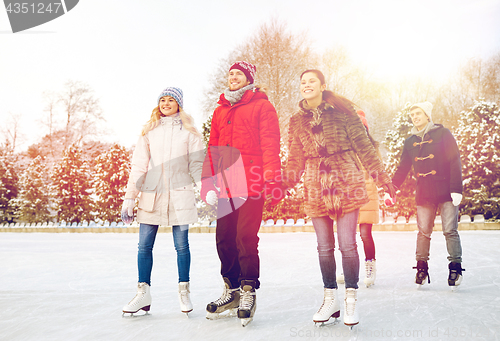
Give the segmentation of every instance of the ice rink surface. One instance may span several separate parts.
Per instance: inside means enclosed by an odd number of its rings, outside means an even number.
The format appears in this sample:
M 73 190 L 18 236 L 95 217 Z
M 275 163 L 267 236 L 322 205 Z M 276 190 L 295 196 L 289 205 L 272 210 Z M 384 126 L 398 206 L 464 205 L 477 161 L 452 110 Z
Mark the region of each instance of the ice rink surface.
M 253 322 L 244 329 L 236 318 L 212 321 L 205 319 L 205 305 L 220 296 L 222 288 L 214 234 L 190 234 L 191 260 L 191 298 L 195 309 L 188 317 L 180 312 L 177 293 L 177 275 L 176 258 L 171 234 L 159 234 L 155 244 L 151 291 L 153 299 L 150 316 L 123 318 L 120 309 L 135 296 L 137 276 L 136 257 L 138 234 L 86 233 L 0 233 L 0 340 L 283 340 L 500 340 L 500 231 L 461 231 L 463 254 L 464 279 L 461 286 L 453 293 L 447 285 L 448 265 L 444 236 L 439 232 L 433 232 L 429 268 L 431 283 L 418 289 L 414 282 L 416 232 L 374 232 L 377 255 L 377 278 L 374 287 L 365 288 L 362 281 L 365 269 L 361 265 L 358 298 L 360 323 L 351 330 L 342 323 L 317 328 L 311 318 L 321 304 L 323 291 L 314 233 L 261 234 L 260 248 L 261 262 L 261 288 L 257 292 L 257 311 Z M 364 255 L 358 232 L 358 250 L 363 261 Z M 339 285 L 339 297 L 343 298 L 343 285 Z M 337 250 L 337 264 L 341 256 Z

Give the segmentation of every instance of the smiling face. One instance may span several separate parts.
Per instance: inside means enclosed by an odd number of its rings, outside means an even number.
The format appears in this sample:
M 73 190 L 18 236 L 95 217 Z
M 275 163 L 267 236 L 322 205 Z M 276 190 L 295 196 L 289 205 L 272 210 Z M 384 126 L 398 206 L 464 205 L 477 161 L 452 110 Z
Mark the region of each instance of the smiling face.
M 235 91 L 240 89 L 250 84 L 250 82 L 242 71 L 238 69 L 232 69 L 229 71 L 228 80 L 229 90 L 231 91 Z
M 179 107 L 177 102 L 174 98 L 169 96 L 166 96 L 161 98 L 158 105 L 160 110 L 161 114 L 168 116 L 172 115 L 178 112 L 179 111 Z
M 322 93 L 326 88 L 326 84 L 322 84 L 316 73 L 312 72 L 306 72 L 301 76 L 300 92 L 302 96 L 309 104 L 318 102 L 318 105 L 322 100 Z
M 410 115 L 412 122 L 416 128 L 420 131 L 421 130 L 426 126 L 429 121 L 428 117 L 422 109 L 418 107 L 416 107 L 410 111 Z

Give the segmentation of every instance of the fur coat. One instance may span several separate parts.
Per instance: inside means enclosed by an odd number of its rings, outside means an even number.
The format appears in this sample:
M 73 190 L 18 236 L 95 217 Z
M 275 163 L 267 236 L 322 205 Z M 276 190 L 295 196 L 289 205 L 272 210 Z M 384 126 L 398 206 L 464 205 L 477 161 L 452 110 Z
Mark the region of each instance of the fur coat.
M 366 130 L 359 117 L 353 109 L 349 112 L 342 112 L 325 102 L 316 108 L 311 110 L 304 99 L 299 104 L 300 110 L 291 117 L 289 127 L 289 157 L 283 176 L 283 181 L 288 187 L 292 187 L 299 182 L 300 178 L 304 173 L 305 201 L 305 211 L 308 216 L 313 217 L 328 216 L 333 219 L 360 208 L 369 201 L 367 193 L 363 171 L 364 166 L 379 188 L 392 181 L 386 172 L 376 150 L 367 135 Z

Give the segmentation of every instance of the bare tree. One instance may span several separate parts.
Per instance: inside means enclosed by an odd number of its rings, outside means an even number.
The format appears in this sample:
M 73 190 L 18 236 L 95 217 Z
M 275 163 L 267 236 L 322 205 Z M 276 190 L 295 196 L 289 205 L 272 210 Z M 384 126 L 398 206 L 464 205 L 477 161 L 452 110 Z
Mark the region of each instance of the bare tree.
M 80 143 L 86 138 L 99 135 L 98 121 L 104 121 L 98 99 L 94 97 L 93 90 L 86 84 L 82 82 L 69 80 L 65 85 L 65 89 L 58 97 L 58 103 L 62 106 L 65 116 L 65 130 L 67 135 L 65 147 L 75 142 Z
M 20 123 L 22 120 L 22 115 L 17 115 L 10 113 L 8 119 L 3 122 L 2 127 L 0 131 L 3 136 L 3 148 L 7 150 L 12 153 L 15 152 L 16 147 L 19 147 L 19 144 L 23 143 L 25 138 L 24 134 L 20 132 Z

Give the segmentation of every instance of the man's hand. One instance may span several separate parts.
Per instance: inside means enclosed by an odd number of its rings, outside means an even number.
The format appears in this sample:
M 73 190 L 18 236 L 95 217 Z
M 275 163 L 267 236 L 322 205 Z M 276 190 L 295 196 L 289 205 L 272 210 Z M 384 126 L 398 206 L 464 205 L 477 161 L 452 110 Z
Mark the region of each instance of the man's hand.
M 452 201 L 452 202 L 454 206 L 458 206 L 461 202 L 463 197 L 463 195 L 459 193 L 451 193 Z
M 286 190 L 282 187 L 282 183 L 277 181 L 269 181 L 264 184 L 264 195 L 266 200 L 271 198 L 271 205 L 274 206 L 278 204 L 285 196 L 286 194 Z

